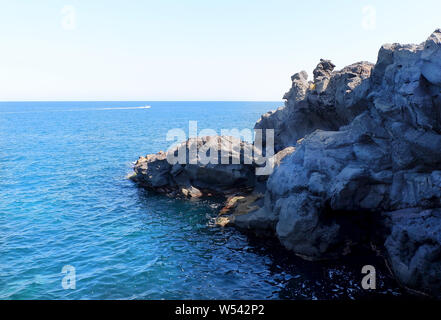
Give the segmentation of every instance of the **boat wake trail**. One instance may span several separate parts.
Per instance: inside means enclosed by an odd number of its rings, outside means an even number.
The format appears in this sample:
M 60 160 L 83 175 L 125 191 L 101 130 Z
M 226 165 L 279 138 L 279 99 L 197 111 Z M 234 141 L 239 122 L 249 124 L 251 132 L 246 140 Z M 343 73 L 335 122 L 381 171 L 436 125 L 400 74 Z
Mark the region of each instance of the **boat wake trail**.
M 0 112 L 0 114 L 13 114 L 32 113 L 40 113 L 61 112 L 68 112 L 89 111 L 98 111 L 119 110 L 128 110 L 145 109 L 149 109 L 152 107 L 150 106 L 141 106 L 137 107 L 114 107 L 94 108 L 79 108 L 75 109 L 57 110 L 50 110 L 20 111 L 4 112 Z

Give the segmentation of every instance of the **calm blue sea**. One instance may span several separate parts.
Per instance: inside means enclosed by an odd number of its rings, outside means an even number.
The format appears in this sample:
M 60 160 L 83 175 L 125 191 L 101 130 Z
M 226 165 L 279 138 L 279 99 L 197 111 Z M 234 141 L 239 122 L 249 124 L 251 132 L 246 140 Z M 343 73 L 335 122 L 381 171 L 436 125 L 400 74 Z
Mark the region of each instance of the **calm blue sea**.
M 238 299 L 319 298 L 333 291 L 343 297 L 352 297 L 352 293 L 359 290 L 359 271 L 363 262 L 353 268 L 330 265 L 310 264 L 295 259 L 277 245 L 264 240 L 254 239 L 233 229 L 221 229 L 212 225 L 220 205 L 214 202 L 193 202 L 171 199 L 140 189 L 125 177 L 132 172 L 132 164 L 139 156 L 167 149 L 170 143 L 165 140 L 167 130 L 179 127 L 188 132 L 188 120 L 197 120 L 199 129 L 210 128 L 220 132 L 221 128 L 252 128 L 261 114 L 281 106 L 282 102 L 25 102 L 7 103 L 0 103 L 0 299 Z M 74 266 L 76 271 L 76 288 L 65 290 L 62 286 L 62 268 L 66 265 Z M 350 290 L 341 286 L 342 282 L 351 283 Z M 150 104 L 151 109 L 133 109 Z M 389 294 L 397 294 L 395 288 L 388 288 Z

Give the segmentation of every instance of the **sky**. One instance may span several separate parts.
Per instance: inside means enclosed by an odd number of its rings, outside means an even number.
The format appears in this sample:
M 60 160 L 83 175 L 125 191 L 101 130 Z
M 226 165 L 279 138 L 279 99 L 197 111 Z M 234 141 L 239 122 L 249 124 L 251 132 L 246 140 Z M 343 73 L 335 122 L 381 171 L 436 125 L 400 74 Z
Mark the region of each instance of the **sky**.
M 133 101 L 176 100 L 218 100 L 279 101 L 290 86 L 290 75 L 305 69 L 312 78 L 312 71 L 321 58 L 331 59 L 338 69 L 355 62 L 364 60 L 375 62 L 381 44 L 394 42 L 407 43 L 421 43 L 436 29 L 441 27 L 441 0 L 400 1 L 328 0 L 312 1 L 246 0 L 171 0 L 151 1 L 73 0 L 69 1 L 47 0 L 32 1 L 28 0 L 11 1 L 0 0 L 0 101 L 18 101 L 129 100 Z

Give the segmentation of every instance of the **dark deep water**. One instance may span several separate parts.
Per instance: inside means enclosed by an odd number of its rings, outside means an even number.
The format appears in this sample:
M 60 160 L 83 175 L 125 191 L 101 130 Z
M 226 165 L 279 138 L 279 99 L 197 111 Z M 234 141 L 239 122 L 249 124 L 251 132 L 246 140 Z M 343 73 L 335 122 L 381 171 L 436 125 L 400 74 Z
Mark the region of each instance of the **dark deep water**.
M 388 275 L 381 259 L 364 252 L 338 262 L 309 263 L 283 250 L 276 241 L 255 238 L 231 229 L 222 229 L 212 226 L 220 204 L 205 201 L 193 202 L 170 199 L 140 189 L 126 178 L 138 156 L 166 149 L 171 144 L 164 139 L 169 129 L 180 128 L 188 132 L 188 120 L 197 120 L 199 129 L 210 128 L 220 133 L 220 129 L 252 128 L 261 114 L 281 106 L 282 102 L 23 102 L 0 104 L 0 299 L 288 299 L 312 299 L 384 297 L 392 298 L 403 293 Z M 371 294 L 361 289 L 361 267 L 367 264 L 376 264 L 378 273 L 377 290 Z M 67 264 L 76 269 L 76 290 L 66 290 L 61 285 L 62 269 Z M 145 105 L 151 105 L 152 109 L 133 109 Z

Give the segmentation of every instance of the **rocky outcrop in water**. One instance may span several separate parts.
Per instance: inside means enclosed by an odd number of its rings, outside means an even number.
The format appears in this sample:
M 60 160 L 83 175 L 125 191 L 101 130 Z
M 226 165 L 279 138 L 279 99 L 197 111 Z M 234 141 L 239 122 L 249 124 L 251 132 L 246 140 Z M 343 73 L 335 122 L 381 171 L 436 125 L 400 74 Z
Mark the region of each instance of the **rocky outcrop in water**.
M 305 71 L 292 76 L 292 87 L 285 95 L 285 106 L 262 116 L 255 129 L 275 129 L 275 150 L 281 156 L 274 164 L 274 170 L 262 188 L 256 188 L 256 179 L 253 175 L 255 165 L 218 166 L 208 167 L 204 165 L 174 166 L 164 164 L 165 153 L 140 159 L 135 167 L 138 180 L 151 187 L 168 188 L 193 187 L 202 190 L 224 191 L 237 186 L 255 190 L 240 197 L 230 197 L 218 221 L 222 225 L 231 225 L 260 234 L 276 236 L 285 247 L 306 259 L 313 260 L 334 258 L 350 253 L 352 246 L 374 242 L 383 246 L 389 264 L 397 279 L 406 287 L 435 296 L 441 297 L 441 108 L 441 30 L 437 30 L 421 45 L 387 44 L 380 49 L 377 63 L 359 62 L 337 71 L 330 60 L 321 60 L 314 72 L 313 81 L 309 81 Z
M 150 189 L 173 196 L 182 195 L 186 197 L 197 198 L 207 195 L 218 194 L 222 195 L 242 192 L 254 188 L 256 184 L 255 169 L 256 165 L 253 159 L 253 145 L 232 137 L 209 136 L 200 138 L 191 138 L 168 151 L 139 158 L 134 167 L 135 174 L 132 179 Z
M 290 147 L 270 157 L 263 156 L 260 148 L 234 137 L 226 136 L 207 136 L 203 137 L 191 138 L 179 144 L 167 152 L 160 151 L 159 153 L 147 155 L 138 159 L 134 166 L 135 174 L 130 178 L 146 188 L 173 196 L 183 196 L 193 198 L 215 195 L 228 197 L 234 195 L 249 193 L 253 190 L 265 190 L 265 186 L 268 176 L 256 176 L 256 169 L 268 166 L 271 172 L 274 167 L 279 165 L 282 159 L 295 149 Z
M 333 258 L 345 253 L 351 245 L 372 240 L 374 232 L 370 228 L 386 227 L 385 246 L 390 266 L 400 282 L 409 288 L 439 296 L 441 292 L 441 240 L 439 236 L 441 199 L 441 30 L 437 30 L 421 45 L 385 45 L 381 48 L 376 65 L 363 62 L 349 66 L 335 73 L 333 64 L 323 59 L 314 72 L 314 81 L 309 83 L 304 72 L 294 75 L 292 89 L 284 96 L 287 100 L 285 107 L 264 115 L 256 125 L 257 128 L 276 128 L 276 150 L 295 145 L 295 152 L 285 158 L 269 178 L 262 206 L 240 218 L 236 225 L 254 230 L 271 229 L 285 247 L 308 259 Z M 377 212 L 389 212 L 387 220 L 376 216 Z M 397 210 L 410 209 L 394 214 Z M 358 227 L 356 220 L 363 221 Z

